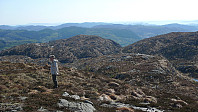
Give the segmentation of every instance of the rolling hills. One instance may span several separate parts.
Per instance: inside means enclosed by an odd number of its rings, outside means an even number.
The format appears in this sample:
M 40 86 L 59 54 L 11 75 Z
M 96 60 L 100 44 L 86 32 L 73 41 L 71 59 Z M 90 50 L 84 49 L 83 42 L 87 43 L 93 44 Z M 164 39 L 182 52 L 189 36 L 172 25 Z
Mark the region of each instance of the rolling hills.
M 126 46 L 133 43 L 145 38 L 147 38 L 155 36 L 172 32 L 193 32 L 198 30 L 198 27 L 195 25 L 186 25 L 178 24 L 156 25 L 134 25 L 116 24 L 110 23 L 90 22 L 86 22 L 84 23 L 67 23 L 56 26 L 32 26 L 34 25 L 26 26 L 11 26 L 1 25 L 0 28 L 0 42 L 4 41 L 5 43 L 4 44 L 0 43 L 0 46 L 4 46 L 5 47 L 0 47 L 0 50 L 12 47 L 13 46 L 24 44 L 24 43 L 47 42 L 58 39 L 63 39 L 71 37 L 82 34 L 87 35 L 97 35 L 107 39 L 110 39 L 115 41 L 123 46 Z
M 153 55 L 161 55 L 168 59 L 173 65 L 178 70 L 183 73 L 186 73 L 195 78 L 197 78 L 198 69 L 197 66 L 198 49 L 197 48 L 197 36 L 198 38 L 197 32 L 174 32 L 176 33 L 171 33 L 150 38 L 145 39 L 137 42 L 128 46 L 122 48 L 122 53 L 139 53 Z M 56 54 L 60 61 L 65 63 L 72 62 L 79 59 L 83 58 L 92 57 L 96 57 L 104 55 L 114 53 L 112 54 L 120 53 L 121 46 L 114 42 L 109 40 L 105 44 L 104 40 L 96 36 L 90 36 L 98 39 L 94 40 L 88 40 L 83 37 L 87 37 L 86 36 L 81 35 L 79 36 L 67 39 L 52 41 L 48 43 L 37 43 L 27 44 L 11 48 L 11 49 L 1 51 L 0 54 L 1 56 L 8 55 L 13 55 L 15 54 L 20 55 L 24 55 L 29 56 L 33 58 L 44 58 L 48 57 L 51 53 Z M 2 45 L 6 44 L 5 40 L 0 42 Z M 59 32 L 65 33 L 63 28 Z M 96 44 L 96 40 L 101 44 Z M 81 37 L 82 40 L 76 39 Z M 74 27 L 77 28 L 79 27 Z
M 125 25 L 121 24 L 105 25 L 99 25 L 94 27 L 99 28 L 104 28 L 121 29 L 126 29 L 131 31 L 138 35 L 139 37 L 143 38 L 147 38 L 159 35 L 166 34 L 172 32 L 191 32 L 198 31 L 198 27 L 196 26 L 185 25 L 174 23 L 173 24 L 161 25 Z
M 40 42 L 40 43 L 44 42 L 48 42 L 54 40 L 60 39 L 64 39 L 78 35 L 82 34 L 87 35 L 96 35 L 100 36 L 104 38 L 113 40 L 124 46 L 142 39 L 139 37 L 134 33 L 132 31 L 120 29 L 116 29 L 98 28 L 91 28 L 73 27 L 66 27 L 61 29 L 55 30 L 49 29 L 45 29 L 37 31 L 18 30 L 0 30 L 0 40 L 5 42 L 4 43 L 6 44 L 0 43 L 0 50 L 4 49 L 9 48 L 16 45 L 20 45 L 24 43 L 31 43 Z

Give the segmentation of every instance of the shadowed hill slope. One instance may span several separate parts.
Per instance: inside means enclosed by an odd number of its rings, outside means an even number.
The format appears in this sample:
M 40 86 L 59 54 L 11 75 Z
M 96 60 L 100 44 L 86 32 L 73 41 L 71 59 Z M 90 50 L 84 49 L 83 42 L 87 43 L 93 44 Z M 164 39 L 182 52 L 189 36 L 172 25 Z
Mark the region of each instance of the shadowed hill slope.
M 173 32 L 175 33 L 171 33 L 154 37 L 142 40 L 123 48 L 122 52 L 123 51 L 125 53 L 141 53 L 153 55 L 161 55 L 167 58 L 176 68 L 184 73 L 190 73 L 190 75 L 194 77 L 198 77 L 198 69 L 197 65 L 198 57 L 198 32 Z

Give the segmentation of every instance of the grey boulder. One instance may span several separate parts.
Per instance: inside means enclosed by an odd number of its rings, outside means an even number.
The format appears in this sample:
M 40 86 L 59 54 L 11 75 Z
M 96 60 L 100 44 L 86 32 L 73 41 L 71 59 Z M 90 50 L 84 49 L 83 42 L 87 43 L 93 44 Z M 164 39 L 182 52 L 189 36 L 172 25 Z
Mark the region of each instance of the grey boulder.
M 59 108 L 64 108 L 65 107 L 70 110 L 76 112 L 94 112 L 96 110 L 91 103 L 83 102 L 71 102 L 64 99 L 60 99 L 60 102 L 58 104 Z

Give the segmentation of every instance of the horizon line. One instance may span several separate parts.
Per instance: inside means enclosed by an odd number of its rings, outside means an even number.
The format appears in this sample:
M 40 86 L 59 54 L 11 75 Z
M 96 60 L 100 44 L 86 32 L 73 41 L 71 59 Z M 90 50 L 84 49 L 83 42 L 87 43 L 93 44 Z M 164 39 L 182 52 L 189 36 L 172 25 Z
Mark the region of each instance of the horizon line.
M 69 23 L 73 24 L 72 23 L 76 24 L 91 23 L 103 23 L 116 24 L 120 24 L 135 25 L 160 25 L 173 24 L 177 23 L 178 24 L 198 24 L 198 19 L 194 20 L 158 20 L 154 21 L 156 20 L 150 21 L 115 21 L 107 22 L 103 21 L 99 22 L 95 21 L 97 22 L 89 21 L 91 22 L 86 21 L 82 22 L 65 22 L 49 23 L 44 23 L 40 22 L 36 23 L 18 24 L 0 24 L 0 26 L 14 26 L 12 27 L 17 26 L 58 26 L 64 24 L 71 24 Z

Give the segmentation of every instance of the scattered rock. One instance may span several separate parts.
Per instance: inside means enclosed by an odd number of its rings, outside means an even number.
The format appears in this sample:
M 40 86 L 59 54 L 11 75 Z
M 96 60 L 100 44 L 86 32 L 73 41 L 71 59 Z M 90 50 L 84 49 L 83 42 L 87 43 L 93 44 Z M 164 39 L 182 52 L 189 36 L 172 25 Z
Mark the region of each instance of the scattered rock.
M 80 99 L 80 96 L 76 95 L 69 95 L 69 93 L 65 92 L 64 92 L 62 96 L 68 97 L 72 98 L 76 100 Z
M 188 103 L 184 101 L 179 99 L 180 100 L 174 99 L 172 99 L 170 100 L 177 104 L 186 105 L 188 105 Z
M 151 73 L 156 74 L 166 74 L 166 72 L 162 69 L 158 69 L 160 70 L 152 70 Z
M 131 94 L 135 99 L 139 99 L 145 96 L 145 93 L 140 89 L 136 89 L 138 90 L 133 90 L 131 93 Z
M 80 97 L 81 100 L 85 100 L 85 101 L 90 99 L 88 98 L 87 98 L 84 96 Z
M 22 105 L 23 104 L 17 103 L 0 103 L 0 111 L 4 112 L 2 111 L 11 112 L 9 111 L 13 112 L 18 111 L 22 111 L 23 110 Z
M 25 100 L 29 97 L 23 97 L 22 96 L 18 97 L 20 100 Z
M 59 108 L 66 108 L 72 111 L 79 112 L 93 112 L 97 109 L 94 108 L 92 104 L 83 102 L 71 102 L 64 99 L 60 99 L 60 102 L 58 104 Z
M 127 72 L 131 73 L 135 73 L 135 72 L 139 73 L 141 71 L 139 70 L 133 69 Z
M 138 90 L 133 90 L 131 93 L 132 97 L 135 99 L 140 100 L 145 102 L 143 103 L 157 103 L 157 98 L 156 98 L 152 96 L 148 96 L 140 89 L 136 89 Z
M 116 109 L 116 112 L 134 112 L 134 110 L 130 108 L 126 107 L 120 107 Z
M 144 100 L 145 103 L 157 103 L 157 98 L 156 98 L 152 96 L 146 96 L 146 98 Z
M 132 58 L 132 56 L 126 56 L 126 59 L 128 59 Z
M 119 96 L 114 94 L 110 94 L 109 97 L 113 100 L 120 100 L 123 99 Z
M 108 86 L 113 87 L 119 87 L 119 84 L 115 82 L 110 82 L 108 85 Z
M 145 103 L 146 102 L 142 102 L 138 104 L 145 105 L 149 105 L 150 103 L 149 102 Z
M 70 96 L 69 93 L 65 92 L 64 92 L 62 96 L 66 96 L 64 97 Z
M 164 112 L 160 110 L 152 107 L 145 108 L 147 107 L 138 107 L 128 104 L 121 103 L 117 102 L 112 102 L 109 104 L 103 104 L 100 106 L 111 108 L 119 108 L 123 109 L 121 108 L 125 109 L 134 108 L 132 109 L 139 110 L 149 112 Z M 127 110 L 126 112 L 131 112 L 132 110 L 131 111 Z
M 43 108 L 42 106 L 41 108 L 36 111 L 43 112 L 50 112 L 48 110 Z
M 173 107 L 177 108 L 181 108 L 184 107 L 180 104 L 177 104 L 175 103 L 174 102 Z
M 87 100 L 83 101 L 86 103 L 88 103 L 92 105 L 94 105 L 91 101 Z
M 99 96 L 98 100 L 101 101 L 107 101 L 112 102 L 113 101 L 110 96 L 109 96 L 105 94 L 101 94 L 103 95 Z
M 113 89 L 108 89 L 107 92 L 110 93 L 115 93 L 115 90 Z
M 81 98 L 77 95 L 71 95 L 70 97 L 76 100 L 80 99 Z
M 29 95 L 34 94 L 38 94 L 40 92 L 37 90 L 30 90 L 29 94 L 28 92 Z

